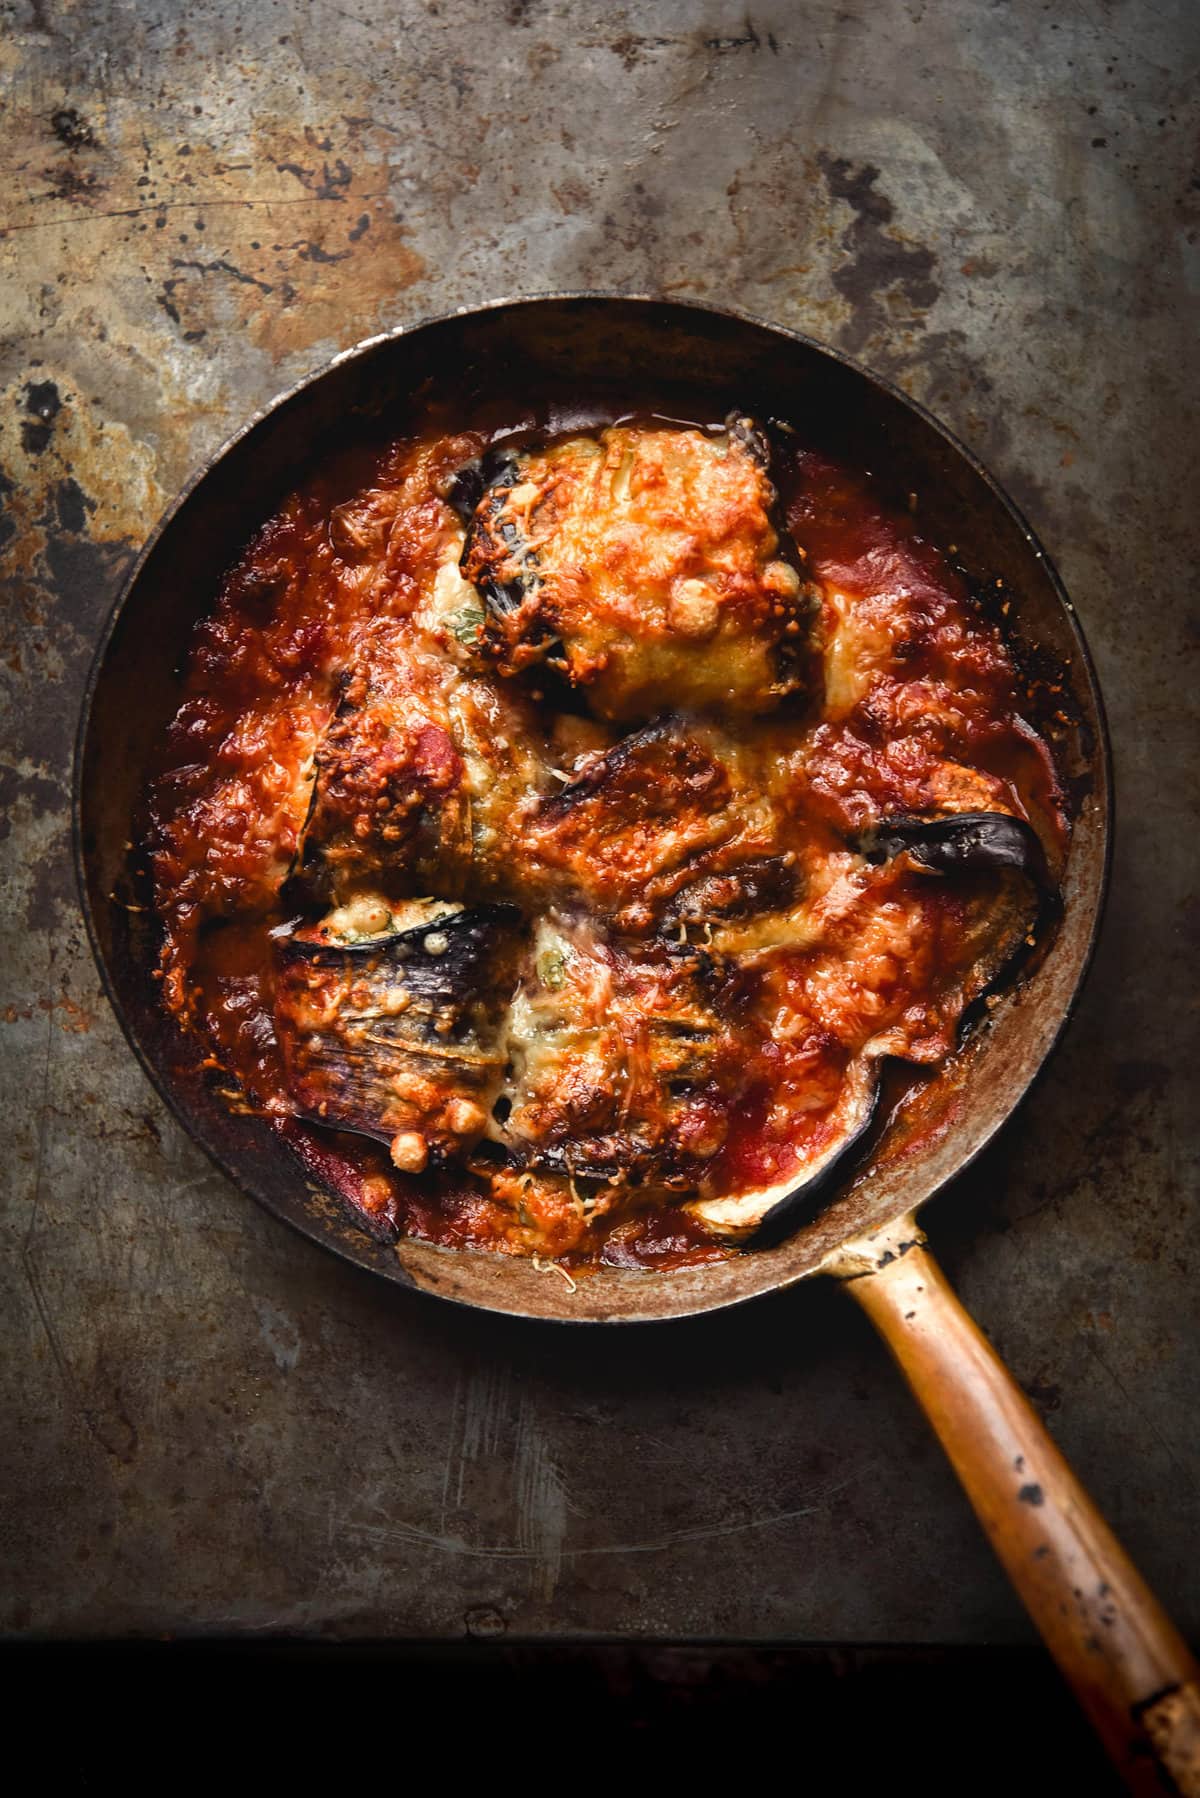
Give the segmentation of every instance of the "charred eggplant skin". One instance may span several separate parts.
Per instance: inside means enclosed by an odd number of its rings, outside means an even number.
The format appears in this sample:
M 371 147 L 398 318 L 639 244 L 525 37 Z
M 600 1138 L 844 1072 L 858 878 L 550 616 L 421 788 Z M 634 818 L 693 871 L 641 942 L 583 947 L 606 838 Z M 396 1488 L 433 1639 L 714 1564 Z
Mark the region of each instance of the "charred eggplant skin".
M 299 933 L 279 939 L 279 962 L 300 961 L 315 967 L 332 969 L 353 968 L 356 961 L 382 957 L 405 966 L 405 981 L 414 994 L 437 1005 L 459 1004 L 479 995 L 473 983 L 482 960 L 491 953 L 497 930 L 517 927 L 522 917 L 517 906 L 494 902 L 438 917 L 429 922 L 407 930 L 340 943 L 308 938 Z M 435 952 L 428 949 L 428 939 L 435 935 L 444 939 L 445 947 Z
M 277 942 L 276 1027 L 292 1097 L 301 1117 L 393 1144 L 402 1139 L 419 1157 L 396 1164 L 418 1172 L 426 1156 L 436 1164 L 453 1157 L 467 1137 L 479 1134 L 500 1083 L 504 1061 L 502 1023 L 515 974 L 520 914 L 514 906 L 494 904 L 436 918 L 416 928 L 337 945 L 296 934 Z
M 802 1181 L 791 1192 L 772 1207 L 742 1246 L 751 1252 L 775 1247 L 800 1228 L 814 1220 L 866 1155 L 879 1114 L 881 1084 L 877 1065 L 870 1095 L 862 1115 L 835 1155 L 810 1178 Z
M 902 816 L 886 820 L 861 835 L 856 845 L 870 862 L 880 863 L 905 853 L 918 865 L 932 872 L 948 874 L 972 871 L 1009 870 L 1026 876 L 1046 896 L 1054 892 L 1041 840 L 1027 822 L 1010 814 L 979 812 L 936 817 Z
M 686 741 L 686 722 L 675 714 L 667 714 L 620 738 L 614 745 L 594 760 L 557 792 L 542 800 L 538 814 L 542 819 L 555 820 L 569 815 L 583 802 L 604 793 L 614 780 L 635 766 L 646 751 Z
M 766 430 L 751 417 L 734 410 L 727 415 L 724 425 L 731 439 L 740 445 L 757 465 L 766 472 L 770 470 L 773 458 L 771 441 Z
M 463 523 L 469 526 L 485 493 L 492 488 L 508 488 L 516 478 L 518 464 L 514 453 L 498 448 L 492 448 L 479 457 L 462 464 L 451 477 L 444 494 L 447 503 Z
M 509 492 L 518 480 L 520 464 L 513 452 L 491 449 L 480 458 L 463 465 L 456 473 L 447 492 L 447 501 L 467 528 L 468 534 L 462 557 L 464 572 L 470 557 L 471 532 L 478 529 L 481 515 L 499 521 Z M 486 601 L 501 615 L 518 610 L 525 596 L 525 579 L 507 582 L 482 574 L 475 576 L 475 584 Z M 520 546 L 516 531 L 511 524 L 500 521 L 495 525 L 508 549 L 518 551 Z M 524 558 L 531 569 L 537 558 L 526 551 Z
M 599 1137 L 579 1138 L 569 1143 L 503 1144 L 486 1137 L 473 1151 L 469 1163 L 479 1172 L 501 1167 L 517 1172 L 531 1172 L 584 1182 L 610 1183 L 636 1187 L 649 1181 L 656 1187 L 677 1186 L 687 1191 L 694 1179 L 694 1170 L 675 1171 L 664 1165 L 654 1146 L 632 1136 L 615 1134 Z
M 704 876 L 675 895 L 662 909 L 662 928 L 674 928 L 681 922 L 725 921 L 783 910 L 799 898 L 800 882 L 794 856 L 781 854 L 752 860 L 719 873 Z

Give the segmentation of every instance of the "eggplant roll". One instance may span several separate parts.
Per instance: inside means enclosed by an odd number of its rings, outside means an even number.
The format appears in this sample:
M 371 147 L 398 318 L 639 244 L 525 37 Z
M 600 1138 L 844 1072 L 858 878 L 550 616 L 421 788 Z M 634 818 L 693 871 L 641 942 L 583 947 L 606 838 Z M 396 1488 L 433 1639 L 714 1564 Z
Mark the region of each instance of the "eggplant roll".
M 812 1217 L 867 1147 L 884 1057 L 934 1067 L 954 1051 L 965 1011 L 994 984 L 1032 933 L 1041 903 L 1037 838 L 1015 819 L 907 821 L 876 839 L 885 860 L 863 863 L 833 882 L 806 910 L 806 931 L 758 965 L 757 1034 L 771 1033 L 771 1051 L 742 1101 L 752 1126 L 705 1171 L 689 1212 L 711 1232 L 732 1240 L 767 1243 Z
M 298 890 L 335 905 L 367 884 L 398 898 L 428 891 L 455 898 L 503 895 L 509 884 L 511 825 L 521 806 L 552 785 L 540 733 L 528 703 L 492 675 L 444 661 L 423 631 L 402 620 L 383 619 L 345 681 L 340 702 L 315 756 L 312 796 L 293 871 Z
M 301 1114 L 315 1121 L 387 1141 L 395 1164 L 408 1173 L 462 1154 L 483 1132 L 504 1077 L 506 1014 L 517 967 L 519 913 L 505 905 L 481 906 L 470 910 L 430 903 L 420 924 L 410 922 L 419 905 L 406 907 L 399 920 L 408 927 L 355 937 L 353 911 L 342 940 L 337 940 L 338 913 L 324 930 L 294 933 L 277 942 L 275 1024 L 291 1095 Z
M 634 953 L 608 942 L 590 926 L 547 917 L 539 925 L 508 1025 L 509 1074 L 499 1121 L 488 1130 L 510 1164 L 595 1179 L 676 1184 L 693 1191 L 700 1172 L 725 1140 L 718 1096 L 738 1079 L 734 1034 L 723 1018 L 718 983 L 700 955 L 658 948 Z
M 522 829 L 521 845 L 526 864 L 546 891 L 579 902 L 621 934 L 639 935 L 701 915 L 701 889 L 727 909 L 737 910 L 739 885 L 758 878 L 764 902 L 794 888 L 794 858 L 779 842 L 779 817 L 764 784 L 764 758 L 755 746 L 732 738 L 713 723 L 669 717 L 634 733 L 588 763 L 575 779 L 532 811 Z
M 471 820 L 464 762 L 454 740 L 436 672 L 414 661 L 410 644 L 399 638 L 391 656 L 389 635 L 382 632 L 345 678 L 339 705 L 316 753 L 310 809 L 298 847 L 295 874 L 322 899 L 335 901 L 365 882 L 412 892 L 414 882 L 455 893 L 471 854 Z
M 781 550 L 765 441 L 749 420 L 733 417 L 721 432 L 628 423 L 492 460 L 489 479 L 470 518 L 461 569 L 486 599 L 485 641 L 505 674 L 544 663 L 583 690 L 596 715 L 626 722 L 651 717 L 666 707 L 723 708 L 746 714 L 765 712 L 802 684 L 813 593 Z

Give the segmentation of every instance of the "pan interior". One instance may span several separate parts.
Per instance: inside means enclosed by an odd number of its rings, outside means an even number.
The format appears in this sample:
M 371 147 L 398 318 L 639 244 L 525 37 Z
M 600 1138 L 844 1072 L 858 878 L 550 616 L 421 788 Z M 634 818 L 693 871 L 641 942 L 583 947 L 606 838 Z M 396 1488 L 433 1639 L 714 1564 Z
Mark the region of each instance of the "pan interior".
M 686 1315 L 735 1303 L 815 1272 L 842 1241 L 920 1205 L 978 1153 L 1023 1096 L 1052 1047 L 1085 972 L 1102 902 L 1107 866 L 1109 782 L 1102 708 L 1082 635 L 1052 567 L 1010 501 L 946 431 L 903 396 L 813 341 L 726 312 L 631 298 L 573 296 L 506 303 L 368 342 L 292 392 L 235 438 L 185 492 L 149 542 L 114 613 L 94 664 L 81 724 L 76 786 L 76 854 L 89 929 L 110 996 L 142 1064 L 188 1130 L 246 1192 L 310 1238 L 383 1277 L 461 1302 L 513 1314 L 573 1321 L 633 1321 Z M 970 579 L 1005 584 L 1012 640 L 1054 693 L 1054 715 L 1034 720 L 1053 740 L 1075 816 L 1060 921 L 1033 975 L 1014 985 L 957 1059 L 885 1137 L 868 1165 L 821 1217 L 777 1246 L 716 1265 L 661 1273 L 603 1269 L 575 1285 L 515 1257 L 439 1249 L 410 1239 L 393 1249 L 353 1226 L 336 1200 L 308 1183 L 298 1163 L 261 1120 L 231 1114 L 200 1068 L 202 1053 L 162 1010 L 153 977 L 158 947 L 151 916 L 128 907 L 140 877 L 129 852 L 152 755 L 178 703 L 178 675 L 195 621 L 209 609 L 224 571 L 259 525 L 329 446 L 357 430 L 402 433 L 431 388 L 472 397 L 511 379 L 513 369 L 570 399 L 590 383 L 659 390 L 699 416 L 720 416 L 729 403 L 790 419 L 919 499 L 924 531 L 936 544 L 951 545 Z

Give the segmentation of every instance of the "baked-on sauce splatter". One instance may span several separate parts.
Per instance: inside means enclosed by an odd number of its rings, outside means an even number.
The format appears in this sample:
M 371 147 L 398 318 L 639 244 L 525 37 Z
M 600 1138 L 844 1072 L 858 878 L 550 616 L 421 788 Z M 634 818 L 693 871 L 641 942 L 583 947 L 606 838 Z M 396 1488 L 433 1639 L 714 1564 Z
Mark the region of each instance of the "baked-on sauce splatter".
M 761 1219 L 746 1194 L 787 1191 L 861 1135 L 882 1058 L 934 1069 L 954 1053 L 962 1011 L 1003 968 L 1037 908 L 1028 878 L 984 865 L 939 874 L 906 852 L 873 853 L 890 824 L 984 814 L 1031 823 L 1053 868 L 1066 830 L 1050 752 L 1023 712 L 1021 687 L 1005 642 L 909 512 L 885 505 L 868 477 L 782 434 L 769 461 L 753 421 L 703 428 L 637 419 L 549 438 L 527 430 L 486 458 L 494 432 L 440 432 L 336 455 L 261 528 L 201 621 L 149 804 L 165 1005 L 208 1044 L 215 1079 L 273 1120 L 303 1161 L 374 1233 L 593 1264 L 668 1268 L 735 1253 Z

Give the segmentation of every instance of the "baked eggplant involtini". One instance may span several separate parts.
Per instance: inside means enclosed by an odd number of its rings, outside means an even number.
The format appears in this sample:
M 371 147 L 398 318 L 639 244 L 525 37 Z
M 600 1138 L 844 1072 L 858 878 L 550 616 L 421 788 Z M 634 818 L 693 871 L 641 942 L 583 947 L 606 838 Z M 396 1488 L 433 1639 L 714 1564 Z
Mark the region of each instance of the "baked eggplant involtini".
M 165 1004 L 209 1045 L 209 1063 L 235 1103 L 263 1111 L 372 1232 L 591 1264 L 672 1267 L 767 1242 L 812 1216 L 853 1170 L 882 1114 L 954 1057 L 964 1016 L 1012 966 L 1051 902 L 1067 829 L 1050 751 L 1028 719 L 1006 643 L 909 515 L 886 508 L 866 478 L 739 412 L 708 428 L 640 414 L 561 435 L 436 432 L 333 462 L 269 521 L 230 574 L 198 638 L 149 809 Z
M 783 553 L 772 517 L 776 494 L 768 477 L 768 443 L 751 420 L 733 415 L 720 432 L 624 425 L 501 456 L 461 471 L 452 494 L 469 521 L 462 570 L 487 600 L 484 640 L 500 673 L 512 675 L 543 662 L 585 692 L 590 709 L 602 718 L 639 721 L 669 705 L 766 712 L 801 684 L 806 622 L 816 594 Z

